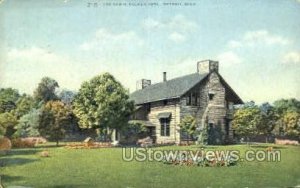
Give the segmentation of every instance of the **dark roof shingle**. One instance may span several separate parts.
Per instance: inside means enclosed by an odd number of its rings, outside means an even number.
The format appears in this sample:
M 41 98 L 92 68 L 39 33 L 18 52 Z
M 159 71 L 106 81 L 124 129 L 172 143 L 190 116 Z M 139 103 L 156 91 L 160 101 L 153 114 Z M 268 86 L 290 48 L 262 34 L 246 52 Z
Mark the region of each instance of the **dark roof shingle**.
M 198 83 L 205 78 L 208 74 L 203 74 L 195 73 L 193 74 L 192 74 L 176 78 L 163 82 L 151 85 L 143 89 L 135 91 L 130 95 L 130 99 L 135 101 L 136 104 L 140 104 L 157 101 L 166 99 L 177 98 L 183 95 L 184 94 Z

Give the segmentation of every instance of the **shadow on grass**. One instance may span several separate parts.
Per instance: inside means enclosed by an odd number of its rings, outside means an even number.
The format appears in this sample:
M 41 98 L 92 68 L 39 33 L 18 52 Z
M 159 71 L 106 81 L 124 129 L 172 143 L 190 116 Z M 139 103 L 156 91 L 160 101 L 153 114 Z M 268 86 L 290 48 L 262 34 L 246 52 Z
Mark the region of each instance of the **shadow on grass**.
M 45 186 L 45 188 L 70 188 L 79 187 L 84 188 L 82 187 L 90 188 L 91 186 L 90 185 L 80 184 L 64 184 L 60 185 L 48 186 Z
M 16 176 L 4 175 L 0 174 L 0 175 L 2 179 L 2 183 L 5 183 L 3 184 L 8 183 L 14 181 L 18 181 L 24 178 L 21 176 Z
M 13 149 L 7 153 L 9 154 L 7 155 L 33 155 L 41 151 L 42 150 L 36 149 L 31 148 L 29 149 Z
M 32 163 L 33 162 L 38 161 L 38 159 L 34 159 L 22 158 L 16 157 L 18 158 L 1 158 L 0 161 L 0 167 L 5 167 L 12 166 L 23 165 L 28 163 Z

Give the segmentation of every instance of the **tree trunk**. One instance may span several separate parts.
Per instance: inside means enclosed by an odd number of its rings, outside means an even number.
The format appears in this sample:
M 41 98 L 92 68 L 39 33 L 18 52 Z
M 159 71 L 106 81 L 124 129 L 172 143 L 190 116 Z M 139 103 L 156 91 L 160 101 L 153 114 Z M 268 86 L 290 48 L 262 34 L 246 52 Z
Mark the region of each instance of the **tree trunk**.
M 59 140 L 56 140 L 56 147 L 60 146 L 59 145 Z

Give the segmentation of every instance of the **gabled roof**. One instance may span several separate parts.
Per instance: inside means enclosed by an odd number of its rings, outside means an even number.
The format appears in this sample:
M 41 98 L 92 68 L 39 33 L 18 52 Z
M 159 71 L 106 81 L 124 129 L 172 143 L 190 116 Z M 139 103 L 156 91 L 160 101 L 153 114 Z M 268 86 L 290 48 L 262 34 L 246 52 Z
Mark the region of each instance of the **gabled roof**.
M 130 99 L 135 101 L 135 104 L 140 104 L 152 102 L 167 99 L 178 98 L 185 94 L 187 92 L 198 83 L 204 79 L 209 74 L 203 74 L 196 73 L 188 75 L 172 79 L 165 82 L 161 82 L 156 84 L 151 85 L 143 89 L 135 91 L 130 95 Z

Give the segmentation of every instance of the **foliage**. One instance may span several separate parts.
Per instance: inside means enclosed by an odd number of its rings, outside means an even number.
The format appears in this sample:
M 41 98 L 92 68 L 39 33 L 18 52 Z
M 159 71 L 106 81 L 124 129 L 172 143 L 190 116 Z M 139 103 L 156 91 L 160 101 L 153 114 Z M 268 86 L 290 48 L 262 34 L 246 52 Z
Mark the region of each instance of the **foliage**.
M 282 119 L 283 119 L 284 127 L 284 132 L 287 134 L 285 135 L 294 136 L 300 136 L 300 114 L 298 112 L 290 111 L 285 113 Z
M 57 145 L 60 139 L 64 138 L 66 130 L 69 128 L 71 119 L 71 110 L 63 103 L 59 101 L 48 101 L 41 109 L 41 111 L 39 119 L 39 125 L 38 129 L 41 135 L 50 140 L 52 140 L 56 141 Z
M 38 85 L 38 86 L 34 92 L 34 98 L 37 103 L 43 102 L 45 103 L 51 100 L 56 100 L 57 98 L 55 91 L 59 86 L 57 82 L 53 79 L 49 77 L 44 77 Z
M 279 120 L 277 123 L 276 128 L 277 134 L 282 135 L 295 136 L 299 135 L 299 123 L 300 105 L 300 101 L 299 101 L 295 99 L 282 99 L 274 102 L 274 107 L 276 111 L 279 115 Z
M 68 105 L 71 105 L 72 101 L 73 101 L 75 96 L 75 92 L 68 90 L 63 90 L 59 93 L 58 97 L 62 102 Z
M 0 113 L 9 112 L 14 109 L 16 108 L 16 103 L 20 96 L 19 92 L 15 89 L 9 88 L 1 88 L 0 91 Z
M 292 111 L 300 113 L 300 101 L 299 101 L 295 99 L 281 99 L 274 102 L 274 107 L 279 114 L 282 115 L 286 112 L 288 111 Z
M 126 125 L 133 110 L 134 106 L 133 102 L 129 101 L 129 97 L 128 92 L 123 87 L 113 76 L 108 73 L 103 74 L 95 77 L 88 82 L 84 82 L 81 87 L 73 102 L 74 113 L 79 119 L 79 123 L 82 128 L 100 128 L 101 130 L 114 129 L 121 129 L 125 125 Z
M 17 100 L 16 104 L 16 108 L 13 112 L 18 119 L 22 116 L 30 112 L 31 108 L 32 110 L 34 106 L 34 99 L 30 96 L 25 94 L 23 95 Z
M 136 120 L 132 120 L 128 122 L 128 126 L 124 126 L 122 130 L 121 129 L 122 133 L 122 136 L 126 137 L 124 138 L 134 137 L 138 137 L 145 134 L 147 131 L 147 129 L 144 123 L 140 121 Z
M 16 118 L 12 113 L 6 112 L 5 113 L 1 113 L 0 116 L 0 135 L 4 135 L 8 137 L 11 137 L 12 135 L 15 131 L 15 126 L 16 126 L 18 122 Z
M 208 136 L 207 127 L 205 127 L 199 131 L 198 141 L 198 145 L 199 144 L 202 146 L 204 146 L 208 144 Z
M 24 137 L 35 136 L 39 136 L 38 125 L 39 127 L 40 110 L 38 109 L 32 109 L 28 114 L 24 115 L 20 118 L 18 122 L 19 122 L 17 126 L 17 130 L 15 134 L 16 137 Z
M 278 113 L 277 113 L 275 108 L 268 103 L 263 103 L 260 107 L 261 114 L 262 118 L 261 121 L 257 126 L 257 131 L 260 133 L 270 135 L 273 130 L 274 129 L 279 118 L 279 117 Z
M 181 121 L 179 125 L 182 131 L 186 132 L 187 133 L 189 138 L 192 138 L 193 135 L 196 131 L 197 126 L 196 119 L 196 118 L 190 115 L 188 115 L 184 117 Z
M 256 106 L 252 107 L 247 107 L 238 109 L 235 113 L 234 116 L 232 123 L 232 127 L 235 131 L 235 133 L 241 136 L 245 136 L 247 137 L 253 135 L 257 133 L 257 126 L 258 128 L 262 121 L 262 116 L 260 112 L 260 109 Z

